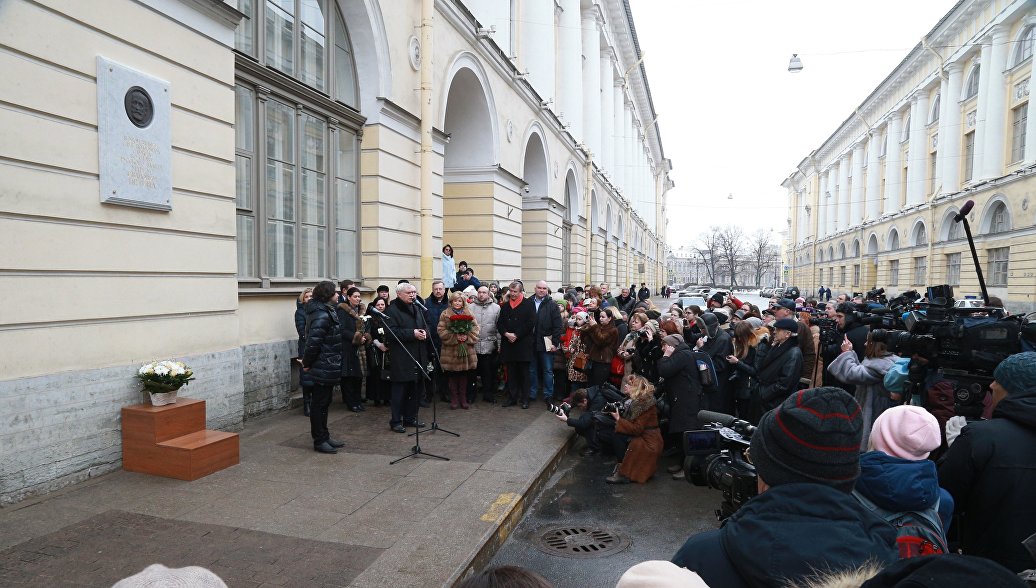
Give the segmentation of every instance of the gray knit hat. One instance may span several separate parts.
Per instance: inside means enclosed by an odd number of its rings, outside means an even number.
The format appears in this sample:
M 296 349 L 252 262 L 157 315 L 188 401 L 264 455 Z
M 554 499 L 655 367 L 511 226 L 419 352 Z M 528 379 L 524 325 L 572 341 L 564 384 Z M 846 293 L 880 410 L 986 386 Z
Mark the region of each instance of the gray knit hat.
M 1012 355 L 1001 361 L 994 371 L 994 380 L 1009 393 L 1016 393 L 1036 388 L 1036 352 L 1025 352 Z
M 760 478 L 770 486 L 793 483 L 815 483 L 827 485 L 850 493 L 860 473 L 859 456 L 863 425 L 860 404 L 850 395 L 837 387 L 822 387 L 795 392 L 776 408 L 763 415 L 751 441 L 750 456 Z

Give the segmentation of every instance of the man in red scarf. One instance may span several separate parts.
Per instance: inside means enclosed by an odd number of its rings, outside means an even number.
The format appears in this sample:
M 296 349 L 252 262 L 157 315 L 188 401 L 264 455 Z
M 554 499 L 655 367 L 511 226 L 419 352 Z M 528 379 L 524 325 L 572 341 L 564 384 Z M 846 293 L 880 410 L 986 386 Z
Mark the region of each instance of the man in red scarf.
M 509 286 L 508 300 L 503 303 L 497 323 L 498 331 L 502 334 L 500 358 L 506 368 L 509 400 L 502 405 L 506 407 L 513 406 L 520 400 L 523 408 L 527 409 L 529 405 L 529 371 L 530 363 L 533 359 L 536 312 L 533 302 L 524 297 L 523 286 L 520 281 L 514 281 Z

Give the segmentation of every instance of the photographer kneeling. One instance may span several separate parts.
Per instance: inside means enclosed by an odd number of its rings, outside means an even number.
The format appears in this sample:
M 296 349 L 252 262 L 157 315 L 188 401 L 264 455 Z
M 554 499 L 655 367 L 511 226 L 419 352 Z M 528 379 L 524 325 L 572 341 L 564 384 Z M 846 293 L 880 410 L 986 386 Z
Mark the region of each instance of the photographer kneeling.
M 673 558 L 673 563 L 697 572 L 708 585 L 735 588 L 743 586 L 770 586 L 803 580 L 821 570 L 836 572 L 856 569 L 869 561 L 884 566 L 898 560 L 895 529 L 862 505 L 851 493 L 859 475 L 862 428 L 859 405 L 852 396 L 837 388 L 824 387 L 795 392 L 776 408 L 764 415 L 751 439 L 750 459 L 756 467 L 758 495 L 750 499 L 718 529 L 691 536 Z
M 579 389 L 572 393 L 569 400 L 571 404 L 566 407 L 565 402 L 558 406 L 559 410 L 554 412 L 557 418 L 576 430 L 577 434 L 586 439 L 587 445 L 580 453 L 581 456 L 597 455 L 600 451 L 594 420 L 594 412 L 600 411 L 606 405 L 602 394 L 595 393 L 594 402 L 591 404 L 587 389 Z M 571 408 L 578 408 L 581 412 L 579 416 L 573 418 L 570 414 Z M 596 392 L 597 388 L 591 389 Z
M 630 399 L 620 407 L 613 404 L 605 406 L 612 409 L 608 414 L 615 420 L 613 442 L 621 443 L 625 448 L 616 447 L 618 462 L 612 475 L 606 478 L 606 482 L 612 484 L 623 484 L 631 482 L 644 483 L 654 476 L 658 462 L 663 450 L 663 440 L 659 431 L 654 388 L 644 377 L 634 375 L 624 378 L 624 391 Z

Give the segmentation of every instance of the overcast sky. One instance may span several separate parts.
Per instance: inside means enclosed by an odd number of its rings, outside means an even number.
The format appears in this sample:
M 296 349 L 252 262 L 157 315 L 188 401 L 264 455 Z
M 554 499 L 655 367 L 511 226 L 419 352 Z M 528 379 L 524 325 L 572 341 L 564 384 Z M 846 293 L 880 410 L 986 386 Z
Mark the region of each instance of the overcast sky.
M 671 177 L 676 184 L 668 197 L 669 217 L 668 242 L 674 249 L 693 243 L 698 233 L 712 225 L 739 224 L 748 233 L 760 228 L 783 230 L 787 219 L 786 191 L 779 185 L 804 157 L 821 145 L 955 3 L 957 0 L 782 1 L 630 0 L 666 155 L 674 163 Z M 798 53 L 805 67 L 795 75 L 786 71 L 792 53 Z

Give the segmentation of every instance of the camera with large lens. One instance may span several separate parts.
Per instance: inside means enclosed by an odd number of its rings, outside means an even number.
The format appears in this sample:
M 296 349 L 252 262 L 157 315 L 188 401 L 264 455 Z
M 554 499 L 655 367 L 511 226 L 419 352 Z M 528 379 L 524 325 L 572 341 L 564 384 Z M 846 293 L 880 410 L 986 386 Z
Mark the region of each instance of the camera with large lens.
M 696 485 L 710 487 L 721 491 L 723 498 L 719 508 L 715 511 L 718 519 L 722 521 L 734 513 L 746 502 L 757 494 L 757 479 L 755 467 L 745 459 L 745 451 L 750 447 L 749 439 L 756 429 L 750 423 L 722 413 L 699 411 L 698 419 L 707 423 L 704 429 L 684 432 L 682 441 L 685 455 L 684 469 L 686 479 Z
M 570 404 L 566 402 L 560 403 L 562 404 L 556 405 L 552 403 L 548 405 L 548 411 L 560 417 L 563 414 L 567 416 L 572 408 Z
M 618 402 L 607 402 L 601 410 L 602 413 L 612 413 L 621 412 L 622 404 Z
M 836 320 L 820 313 L 815 313 L 810 317 L 809 324 L 812 326 L 817 326 L 820 330 L 820 344 L 823 346 L 831 345 L 838 342 L 843 338 L 839 332 Z

